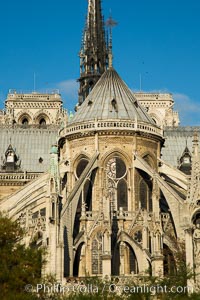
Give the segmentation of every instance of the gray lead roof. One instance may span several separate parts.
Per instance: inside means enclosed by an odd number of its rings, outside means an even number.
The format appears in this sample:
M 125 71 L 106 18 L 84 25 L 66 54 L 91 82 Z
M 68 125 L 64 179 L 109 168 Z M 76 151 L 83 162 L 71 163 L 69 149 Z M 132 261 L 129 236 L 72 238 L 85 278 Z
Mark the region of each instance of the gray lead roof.
M 155 125 L 154 121 L 151 118 L 145 111 L 137 101 L 132 92 L 118 74 L 112 67 L 106 71 L 99 80 L 86 99 L 75 114 L 71 121 L 73 123 L 92 120 L 96 119 L 101 120 L 119 119 L 126 120 L 136 120 Z
M 192 147 L 193 149 L 192 143 L 195 130 L 198 134 L 200 136 L 200 126 L 194 127 L 181 126 L 176 128 L 170 127 L 166 128 L 164 131 L 165 142 L 161 152 L 162 152 L 162 157 L 161 157 L 164 161 L 169 163 L 174 166 L 177 167 L 178 163 L 178 159 L 181 157 L 186 146 L 187 145 L 190 152 L 191 154 L 192 152 Z
M 20 128 L 8 128 L 0 127 L 0 163 L 1 167 L 5 158 L 5 153 L 9 145 L 11 144 L 17 155 L 21 161 L 21 170 L 29 172 L 44 172 L 48 170 L 49 166 L 50 154 L 51 146 L 56 142 L 58 134 L 58 128 L 44 129 L 28 128 L 24 129 Z M 42 158 L 42 162 L 39 161 L 40 158 Z

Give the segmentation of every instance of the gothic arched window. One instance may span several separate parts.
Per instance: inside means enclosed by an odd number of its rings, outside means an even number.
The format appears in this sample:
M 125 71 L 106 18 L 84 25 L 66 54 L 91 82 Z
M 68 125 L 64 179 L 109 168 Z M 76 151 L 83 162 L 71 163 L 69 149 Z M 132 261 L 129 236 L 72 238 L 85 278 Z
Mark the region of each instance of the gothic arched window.
M 92 211 L 92 186 L 93 188 L 91 180 L 87 179 L 84 185 L 83 192 L 83 200 L 86 206 L 86 210 L 88 211 Z
M 141 176 L 139 183 L 139 195 L 140 207 L 149 211 L 152 211 L 152 181 L 149 175 L 142 171 L 140 171 L 140 178 Z
M 76 176 L 79 178 L 83 172 L 86 167 L 88 163 L 88 160 L 86 158 L 82 158 L 79 162 L 76 168 Z
M 42 118 L 39 123 L 41 126 L 45 126 L 46 124 L 46 120 L 43 118 Z
M 22 123 L 22 125 L 27 126 L 28 124 L 28 119 L 27 118 L 23 118 Z
M 138 274 L 139 271 L 138 266 L 138 262 L 134 251 L 132 247 L 127 243 L 125 243 L 124 253 L 125 261 L 125 272 L 128 274 Z
M 116 156 L 116 157 L 111 158 L 107 163 L 106 167 L 107 187 L 112 211 L 118 210 L 121 206 L 124 210 L 128 210 L 128 200 L 127 179 L 127 169 L 125 164 L 122 159 Z
M 103 236 L 101 232 L 98 232 L 92 242 L 92 247 L 91 251 L 92 259 L 92 274 L 95 275 L 102 274 L 102 242 Z

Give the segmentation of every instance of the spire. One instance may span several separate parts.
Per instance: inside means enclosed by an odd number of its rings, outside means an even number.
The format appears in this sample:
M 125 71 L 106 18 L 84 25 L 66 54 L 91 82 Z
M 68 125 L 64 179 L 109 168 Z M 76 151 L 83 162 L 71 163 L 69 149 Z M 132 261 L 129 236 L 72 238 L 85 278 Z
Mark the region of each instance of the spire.
M 86 24 L 82 41 L 82 45 L 79 56 L 80 56 L 80 78 L 77 80 L 80 82 L 79 95 L 79 106 L 83 102 L 90 92 L 96 83 L 107 68 L 108 64 L 108 48 L 106 43 L 104 23 L 102 14 L 101 5 L 101 0 L 88 0 L 88 10 Z

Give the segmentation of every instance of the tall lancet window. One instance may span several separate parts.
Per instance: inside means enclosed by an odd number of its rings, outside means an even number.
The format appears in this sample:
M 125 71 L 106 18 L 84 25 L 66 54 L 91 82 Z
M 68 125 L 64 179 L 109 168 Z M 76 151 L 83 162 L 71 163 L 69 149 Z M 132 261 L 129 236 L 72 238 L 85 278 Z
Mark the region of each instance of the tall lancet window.
M 102 274 L 102 242 L 103 236 L 101 232 L 98 232 L 94 238 L 92 242 L 92 247 L 91 251 L 92 257 L 92 274 L 95 275 Z
M 140 179 L 139 188 L 140 206 L 140 207 L 149 211 L 152 211 L 152 183 L 151 179 L 147 173 L 146 175 L 143 171 L 142 175 L 144 176 Z
M 115 211 L 120 209 L 120 207 L 124 209 L 124 210 L 128 210 L 128 202 L 127 181 L 127 169 L 125 164 L 121 158 L 116 156 L 116 157 L 111 158 L 107 163 L 106 167 L 107 187 L 107 193 L 110 201 L 111 211 Z

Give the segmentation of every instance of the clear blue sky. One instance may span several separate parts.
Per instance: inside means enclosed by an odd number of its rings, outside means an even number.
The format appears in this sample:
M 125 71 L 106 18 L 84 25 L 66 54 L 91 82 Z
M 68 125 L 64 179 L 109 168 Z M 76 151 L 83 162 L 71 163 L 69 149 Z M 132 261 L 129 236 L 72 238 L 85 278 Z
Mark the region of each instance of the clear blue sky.
M 132 90 L 139 90 L 139 74 L 142 73 L 142 90 L 147 91 L 173 92 L 176 103 L 176 107 L 180 112 L 182 125 L 200 125 L 200 17 L 200 1 L 195 0 L 103 0 L 103 11 L 105 18 L 108 18 L 110 9 L 112 9 L 112 15 L 119 25 L 113 30 L 114 67 Z M 34 71 L 36 75 L 36 90 L 41 91 L 59 88 L 63 96 L 65 107 L 72 110 L 77 100 L 77 85 L 76 80 L 79 76 L 79 61 L 78 54 L 80 47 L 81 36 L 84 26 L 87 7 L 87 0 L 33 0 L 17 0 L 1 1 L 0 24 L 0 107 L 3 107 L 5 98 L 9 89 L 15 89 L 25 91 L 33 91 Z

